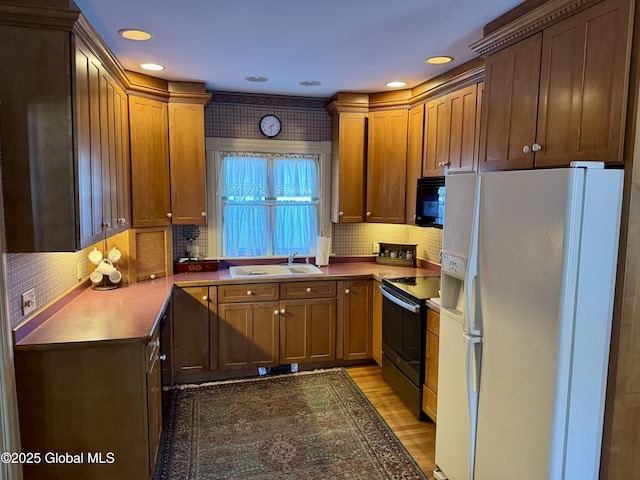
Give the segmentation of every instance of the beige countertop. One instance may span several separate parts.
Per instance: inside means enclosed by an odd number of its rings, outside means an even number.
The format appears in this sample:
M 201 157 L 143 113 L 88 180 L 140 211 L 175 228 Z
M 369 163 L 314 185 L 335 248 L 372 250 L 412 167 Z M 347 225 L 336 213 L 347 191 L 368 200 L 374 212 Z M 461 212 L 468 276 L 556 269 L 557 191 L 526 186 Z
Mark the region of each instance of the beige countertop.
M 121 341 L 146 342 L 152 334 L 169 299 L 173 287 L 220 285 L 232 283 L 252 283 L 325 280 L 346 280 L 354 278 L 372 278 L 379 280 L 386 277 L 421 276 L 440 276 L 440 267 L 431 266 L 416 268 L 378 264 L 374 262 L 355 262 L 351 263 L 338 263 L 320 268 L 323 273 L 312 275 L 280 276 L 265 278 L 232 278 L 228 269 L 211 272 L 183 273 L 141 282 L 108 291 L 93 290 L 87 283 L 78 288 L 15 329 L 14 334 L 16 348 L 48 348 L 62 345 L 71 346 L 88 342 Z

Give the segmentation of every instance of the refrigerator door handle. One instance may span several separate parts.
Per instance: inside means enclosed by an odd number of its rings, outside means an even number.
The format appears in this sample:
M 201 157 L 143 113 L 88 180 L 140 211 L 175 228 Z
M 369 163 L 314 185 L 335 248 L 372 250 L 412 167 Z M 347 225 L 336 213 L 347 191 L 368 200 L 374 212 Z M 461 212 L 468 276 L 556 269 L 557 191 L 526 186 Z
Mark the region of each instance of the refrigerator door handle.
M 471 240 L 466 272 L 465 279 L 465 299 L 464 332 L 477 336 L 481 334 L 481 328 L 478 321 L 477 321 L 481 313 L 475 309 L 476 304 L 475 300 L 476 290 L 476 281 L 478 274 L 478 246 L 480 199 L 481 181 L 481 177 L 478 175 L 476 187 L 473 216 L 471 231 Z
M 470 335 L 465 333 L 463 336 L 465 343 L 466 356 L 465 369 L 467 384 L 467 396 L 469 412 L 470 440 L 469 449 L 470 467 L 469 478 L 473 478 L 476 443 L 477 422 L 479 391 L 481 351 L 481 347 L 482 337 Z

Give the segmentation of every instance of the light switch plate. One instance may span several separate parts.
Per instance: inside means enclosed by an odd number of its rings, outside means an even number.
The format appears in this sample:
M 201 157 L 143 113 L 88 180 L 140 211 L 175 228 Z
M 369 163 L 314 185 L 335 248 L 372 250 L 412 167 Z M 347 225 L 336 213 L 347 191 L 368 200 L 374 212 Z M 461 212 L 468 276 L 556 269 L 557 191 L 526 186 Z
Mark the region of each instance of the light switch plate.
M 35 311 L 37 306 L 36 301 L 35 289 L 33 288 L 22 294 L 22 308 L 23 316 L 29 315 Z

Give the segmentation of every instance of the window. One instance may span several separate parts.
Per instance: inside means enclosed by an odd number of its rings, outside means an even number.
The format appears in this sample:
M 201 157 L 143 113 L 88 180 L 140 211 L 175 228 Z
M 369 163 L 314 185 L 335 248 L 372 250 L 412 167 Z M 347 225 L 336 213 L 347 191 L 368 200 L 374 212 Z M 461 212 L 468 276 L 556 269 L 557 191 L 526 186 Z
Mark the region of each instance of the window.
M 206 137 L 207 157 L 207 257 L 212 258 L 285 257 L 294 250 L 301 256 L 315 256 L 316 235 L 331 236 L 331 221 L 329 216 L 331 179 L 331 141 L 301 141 Z M 277 182 L 279 172 L 288 171 L 275 166 L 277 158 L 299 164 L 294 169 L 302 168 L 301 160 L 311 160 L 316 165 L 317 193 L 306 195 L 287 192 L 283 195 L 277 194 L 275 186 L 294 182 Z M 239 248 L 240 242 L 227 234 L 227 228 L 235 217 L 236 230 L 245 228 L 247 233 L 237 233 L 237 238 L 247 239 L 262 228 L 262 243 L 256 243 L 249 248 L 245 245 Z M 239 158 L 246 168 L 242 176 L 231 182 L 222 181 L 227 174 L 226 166 L 223 174 L 223 164 L 228 157 Z M 304 248 L 295 244 L 295 234 L 301 234 L 300 221 L 293 220 L 293 215 L 298 214 L 300 219 L 305 209 L 308 215 L 315 210 L 316 222 L 308 221 L 309 228 Z M 249 207 L 254 209 L 252 214 L 243 221 L 238 219 L 237 212 L 250 213 Z M 245 186 L 244 178 L 250 179 L 255 191 L 249 192 Z M 307 174 L 304 181 L 298 182 L 298 187 L 309 186 Z M 235 183 L 235 192 L 224 190 Z M 262 185 L 263 192 L 258 191 L 256 185 Z M 246 226 L 249 219 L 257 223 Z M 241 175 L 237 166 L 234 174 Z M 262 215 L 256 215 L 256 211 L 263 211 Z M 236 217 L 230 212 L 235 209 Z M 315 233 L 311 230 L 315 225 Z
M 285 256 L 295 251 L 302 255 L 311 255 L 312 244 L 317 236 L 319 216 L 319 155 L 247 153 L 239 152 L 220 152 L 221 166 L 217 194 L 221 209 L 222 234 L 221 253 L 225 257 Z

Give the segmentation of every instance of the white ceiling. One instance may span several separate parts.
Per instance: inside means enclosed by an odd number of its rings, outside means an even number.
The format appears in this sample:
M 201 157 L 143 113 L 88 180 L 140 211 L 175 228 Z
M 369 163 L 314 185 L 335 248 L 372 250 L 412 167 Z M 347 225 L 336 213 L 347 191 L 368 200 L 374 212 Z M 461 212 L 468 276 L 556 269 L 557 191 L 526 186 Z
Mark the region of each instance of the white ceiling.
M 138 64 L 148 62 L 163 64 L 166 70 L 151 74 L 169 80 L 205 82 L 208 90 L 329 98 L 338 91 L 379 92 L 390 90 L 384 83 L 394 80 L 407 81 L 407 87 L 413 87 L 475 57 L 468 45 L 481 38 L 484 25 L 519 4 L 520 0 L 113 0 L 76 0 L 77 4 L 125 69 L 145 73 Z M 152 33 L 154 39 L 144 42 L 135 42 L 119 38 L 118 31 L 124 28 L 138 28 Z M 455 58 L 454 63 L 442 66 L 427 65 L 423 60 L 432 55 L 449 55 Z M 248 76 L 262 76 L 270 78 L 266 83 L 254 83 L 244 80 Z M 298 81 L 320 80 L 321 86 L 309 87 L 299 86 Z

